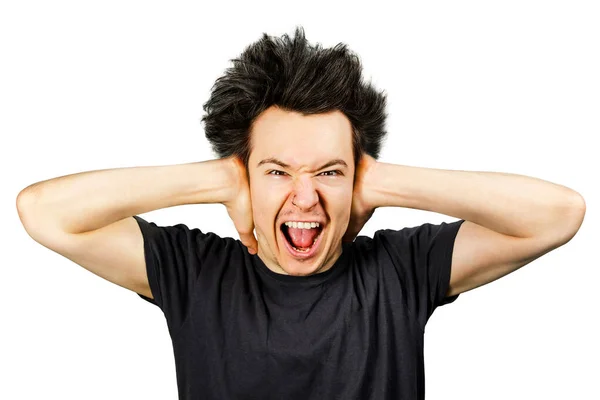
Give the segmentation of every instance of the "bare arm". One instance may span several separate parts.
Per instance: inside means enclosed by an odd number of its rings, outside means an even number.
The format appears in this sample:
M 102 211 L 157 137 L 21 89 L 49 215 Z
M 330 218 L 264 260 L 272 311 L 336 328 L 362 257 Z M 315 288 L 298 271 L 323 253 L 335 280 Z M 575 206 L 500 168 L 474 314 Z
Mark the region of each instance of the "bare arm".
M 35 183 L 22 190 L 17 199 L 17 209 L 24 228 L 35 241 L 77 263 L 95 274 L 121 286 L 152 297 L 147 279 L 141 231 L 132 216 L 162 208 L 186 204 L 223 203 L 229 211 L 252 218 L 247 212 L 234 209 L 242 193 L 239 166 L 232 157 L 193 163 L 161 166 L 133 167 L 82 172 Z M 245 224 L 235 220 L 236 228 Z
M 44 229 L 58 230 L 70 233 L 80 233 L 95 230 L 127 217 L 163 208 L 179 205 L 201 203 L 220 203 L 230 197 L 231 185 L 230 173 L 225 166 L 231 162 L 230 158 L 183 164 L 160 166 L 134 167 L 100 170 L 77 173 L 39 182 L 27 187 L 19 194 L 17 203 L 22 222 L 30 235 L 42 234 Z

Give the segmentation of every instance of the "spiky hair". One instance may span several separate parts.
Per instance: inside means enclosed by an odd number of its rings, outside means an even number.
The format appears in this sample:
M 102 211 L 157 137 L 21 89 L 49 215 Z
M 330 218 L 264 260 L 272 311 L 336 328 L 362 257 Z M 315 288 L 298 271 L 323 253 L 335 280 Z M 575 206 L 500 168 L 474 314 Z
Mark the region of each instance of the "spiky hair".
M 206 114 L 201 118 L 205 125 L 205 134 L 218 158 L 238 156 L 247 168 L 251 150 L 251 132 L 253 121 L 269 107 L 275 105 L 286 111 L 294 111 L 304 115 L 324 113 L 336 110 L 342 111 L 352 124 L 354 161 L 356 166 L 363 151 L 377 159 L 386 134 L 385 128 L 386 112 L 386 95 L 384 91 L 379 92 L 369 83 L 363 82 L 360 58 L 341 42 L 331 48 L 323 48 L 318 42 L 314 47 L 307 42 L 303 28 L 297 25 L 294 39 L 285 34 L 280 38 L 264 34 L 259 40 L 248 46 L 238 58 L 230 60 L 234 64 L 213 84 L 210 99 L 202 106 Z

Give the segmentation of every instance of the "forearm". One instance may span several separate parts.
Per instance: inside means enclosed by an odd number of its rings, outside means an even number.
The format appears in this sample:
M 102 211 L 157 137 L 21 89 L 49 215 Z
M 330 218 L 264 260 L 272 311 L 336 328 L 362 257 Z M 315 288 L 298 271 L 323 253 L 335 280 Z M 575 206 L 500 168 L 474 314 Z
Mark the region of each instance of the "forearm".
M 576 232 L 583 218 L 581 210 L 585 208 L 585 203 L 578 193 L 564 186 L 527 176 L 496 172 L 462 171 L 425 168 L 384 163 L 378 163 L 371 184 L 373 200 L 377 207 L 386 206 L 407 207 L 435 212 L 470 221 L 503 234 L 518 237 L 529 237 L 568 228 Z
M 133 167 L 90 171 L 68 175 L 36 183 L 25 188 L 20 194 L 17 202 L 20 217 L 26 229 L 40 227 L 56 229 L 71 233 L 82 233 L 100 228 L 127 217 L 159 209 L 178 205 L 200 203 L 220 203 L 230 196 L 231 187 L 230 183 L 229 158 L 192 163 L 160 166 Z

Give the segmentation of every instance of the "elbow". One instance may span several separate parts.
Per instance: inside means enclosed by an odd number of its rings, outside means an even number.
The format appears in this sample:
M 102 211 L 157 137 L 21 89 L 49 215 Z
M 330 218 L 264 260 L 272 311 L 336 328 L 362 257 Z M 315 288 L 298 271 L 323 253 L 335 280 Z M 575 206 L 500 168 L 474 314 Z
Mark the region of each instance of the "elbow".
M 561 227 L 562 225 L 560 240 L 559 240 L 561 244 L 566 244 L 577 234 L 584 220 L 586 211 L 586 204 L 582 195 L 574 191 L 570 199 L 568 206 L 563 208 L 560 217 Z
M 23 226 L 27 232 L 31 237 L 30 228 L 32 222 L 31 213 L 32 206 L 34 203 L 34 196 L 24 188 L 18 195 L 16 199 L 16 207 L 19 218 Z
M 22 223 L 24 223 L 26 209 L 27 210 L 33 202 L 33 197 L 31 193 L 25 187 L 18 195 L 16 199 L 16 206 L 17 212 Z

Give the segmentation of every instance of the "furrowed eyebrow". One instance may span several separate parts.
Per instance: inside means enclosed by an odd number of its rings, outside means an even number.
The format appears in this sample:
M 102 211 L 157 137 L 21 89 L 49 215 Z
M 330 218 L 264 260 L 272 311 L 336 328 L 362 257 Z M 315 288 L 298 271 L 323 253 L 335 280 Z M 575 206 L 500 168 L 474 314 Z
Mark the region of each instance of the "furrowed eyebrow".
M 280 166 L 283 168 L 291 169 L 290 165 L 285 163 L 277 158 L 272 157 L 270 158 L 264 159 L 258 163 L 257 168 L 265 164 L 275 164 Z M 322 165 L 322 166 L 314 171 L 318 171 L 335 165 L 340 165 L 347 168 L 348 166 L 344 160 L 340 159 L 334 159 Z

